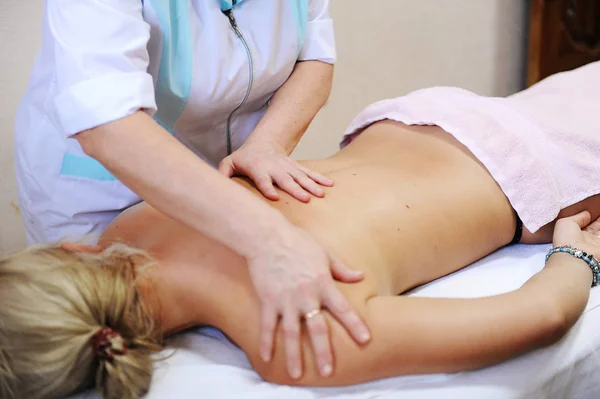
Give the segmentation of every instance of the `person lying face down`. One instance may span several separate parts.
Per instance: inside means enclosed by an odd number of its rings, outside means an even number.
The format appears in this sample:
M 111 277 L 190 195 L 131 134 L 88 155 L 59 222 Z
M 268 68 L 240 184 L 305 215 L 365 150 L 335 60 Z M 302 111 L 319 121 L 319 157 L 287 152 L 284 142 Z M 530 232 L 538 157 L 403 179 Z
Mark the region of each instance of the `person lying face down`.
M 244 351 L 261 378 L 274 383 L 311 386 L 348 385 L 397 375 L 472 370 L 490 365 L 557 341 L 569 330 L 583 312 L 595 275 L 592 254 L 600 255 L 600 197 L 594 194 L 564 206 L 551 222 L 536 230 L 523 226 L 506 193 L 484 160 L 439 126 L 411 126 L 389 119 L 367 125 L 348 145 L 328 159 L 301 162 L 306 166 L 337 181 L 324 198 L 301 204 L 282 192 L 280 202 L 269 203 L 306 234 L 323 245 L 350 267 L 364 272 L 365 278 L 357 284 L 338 283 L 339 289 L 369 327 L 373 340 L 359 347 L 331 314 L 307 303 L 305 317 L 295 323 L 279 325 L 270 363 L 262 360 L 259 353 L 260 307 L 244 257 L 162 214 L 144 202 L 126 211 L 106 229 L 97 247 L 70 243 L 34 247 L 0 260 L 0 397 L 35 398 L 61 397 L 96 385 L 106 398 L 135 398 L 150 389 L 153 364 L 152 354 L 161 349 L 163 338 L 194 326 L 211 325 L 221 330 Z M 462 268 L 504 246 L 514 242 L 531 243 L 553 242 L 556 247 L 568 245 L 586 252 L 586 262 L 567 252 L 550 255 L 546 267 L 518 290 L 506 294 L 476 299 L 443 299 L 403 297 L 404 292 Z M 304 333 L 307 324 L 331 331 L 325 338 Z M 239 184 L 262 198 L 250 181 L 237 179 Z M 300 347 L 289 344 L 299 333 L 302 338 Z M 325 350 L 331 340 L 333 353 Z

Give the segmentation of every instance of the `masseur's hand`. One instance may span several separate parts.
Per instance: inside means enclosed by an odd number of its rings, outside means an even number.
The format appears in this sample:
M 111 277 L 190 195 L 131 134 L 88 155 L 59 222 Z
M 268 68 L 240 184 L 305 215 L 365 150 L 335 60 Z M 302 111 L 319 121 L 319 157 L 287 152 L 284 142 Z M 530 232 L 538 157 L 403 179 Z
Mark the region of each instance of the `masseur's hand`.
M 221 161 L 219 171 L 228 177 L 235 175 L 244 175 L 252 179 L 262 194 L 268 199 L 276 201 L 280 198 L 274 187 L 274 183 L 283 190 L 302 202 L 308 202 L 311 196 L 324 197 L 324 191 L 321 186 L 333 186 L 333 181 L 320 174 L 305 168 L 286 154 L 282 149 L 267 141 L 255 140 L 250 139 L 236 151 Z
M 553 237 L 553 245 L 556 246 L 570 245 L 581 250 L 599 257 L 600 255 L 600 218 L 592 222 L 590 212 L 584 211 L 570 217 L 560 219 L 556 222 Z
M 290 227 L 277 230 L 279 235 L 264 243 L 262 252 L 248 258 L 249 271 L 254 285 L 261 300 L 261 342 L 260 353 L 263 360 L 267 362 L 271 359 L 273 350 L 275 333 L 280 316 L 289 373 L 294 380 L 302 376 L 301 333 L 300 323 L 306 323 L 318 367 L 322 376 L 329 376 L 333 370 L 333 357 L 326 320 L 320 310 L 325 307 L 348 331 L 358 344 L 368 343 L 370 336 L 368 329 L 335 285 L 331 275 L 343 282 L 356 282 L 362 280 L 363 272 L 353 271 L 330 255 L 304 231 L 290 225 Z

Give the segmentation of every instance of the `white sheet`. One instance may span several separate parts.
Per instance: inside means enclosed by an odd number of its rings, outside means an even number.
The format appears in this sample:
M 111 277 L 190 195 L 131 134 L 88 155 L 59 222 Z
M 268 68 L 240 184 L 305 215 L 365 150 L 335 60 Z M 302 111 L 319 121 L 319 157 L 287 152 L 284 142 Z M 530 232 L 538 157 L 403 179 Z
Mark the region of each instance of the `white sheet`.
M 399 377 L 343 388 L 296 388 L 269 384 L 262 381 L 250 366 L 244 354 L 216 330 L 207 328 L 184 334 L 172 340 L 172 344 L 179 348 L 174 355 L 158 365 L 149 399 L 235 398 L 260 399 L 282 398 L 289 399 L 389 399 L 393 398 L 412 399 L 441 399 L 452 398 L 471 399 L 564 398 L 583 399 L 600 398 L 600 379 L 596 373 L 600 366 L 600 359 L 594 352 L 600 348 L 600 288 L 594 288 L 584 314 L 573 329 L 559 343 L 492 367 L 472 372 Z M 531 246 L 519 245 L 500 250 L 475 264 L 458 272 L 416 289 L 411 295 L 437 297 L 474 297 L 487 296 L 517 289 L 543 266 L 543 259 L 549 245 Z M 96 394 L 91 393 L 77 398 L 97 398 Z

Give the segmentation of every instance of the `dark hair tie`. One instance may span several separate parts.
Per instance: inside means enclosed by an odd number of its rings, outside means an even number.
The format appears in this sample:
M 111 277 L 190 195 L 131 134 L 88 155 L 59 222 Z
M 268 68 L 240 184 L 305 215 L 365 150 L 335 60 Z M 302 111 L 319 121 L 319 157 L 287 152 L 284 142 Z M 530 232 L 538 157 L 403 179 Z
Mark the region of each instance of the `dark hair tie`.
M 122 356 L 127 353 L 127 347 L 124 339 L 120 334 L 109 327 L 104 327 L 99 330 L 91 337 L 90 342 L 95 355 L 102 360 L 112 360 L 115 355 Z

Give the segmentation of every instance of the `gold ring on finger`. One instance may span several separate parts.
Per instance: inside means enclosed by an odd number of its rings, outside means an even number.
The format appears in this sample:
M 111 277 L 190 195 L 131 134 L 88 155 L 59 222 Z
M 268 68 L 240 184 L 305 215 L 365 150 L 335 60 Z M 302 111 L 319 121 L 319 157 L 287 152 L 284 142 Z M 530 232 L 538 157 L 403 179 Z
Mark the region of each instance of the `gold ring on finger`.
M 310 311 L 304 314 L 303 316 L 305 320 L 308 320 L 320 314 L 321 313 L 321 309 L 320 308 L 316 308 L 316 309 Z

